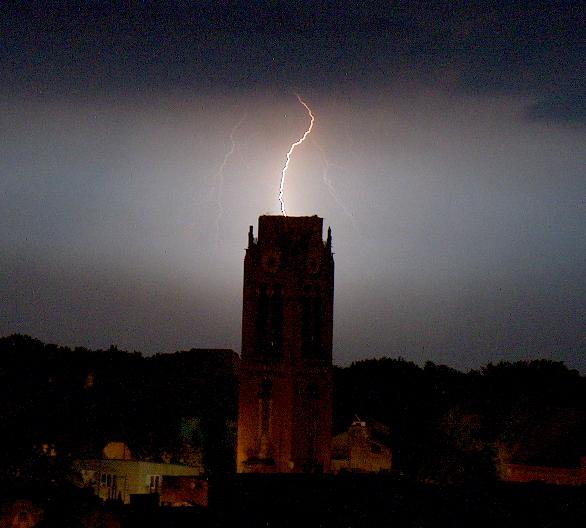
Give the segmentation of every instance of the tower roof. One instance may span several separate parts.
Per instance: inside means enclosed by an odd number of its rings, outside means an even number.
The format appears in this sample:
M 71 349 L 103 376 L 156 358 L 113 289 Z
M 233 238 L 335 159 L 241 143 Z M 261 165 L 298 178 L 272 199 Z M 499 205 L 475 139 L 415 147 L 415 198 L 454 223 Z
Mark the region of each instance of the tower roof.
M 323 225 L 323 219 L 316 215 L 312 216 L 300 216 L 264 215 L 259 217 L 258 231 L 258 236 L 259 240 L 270 241 L 285 238 L 290 239 L 303 237 L 304 238 L 315 238 L 322 239 Z

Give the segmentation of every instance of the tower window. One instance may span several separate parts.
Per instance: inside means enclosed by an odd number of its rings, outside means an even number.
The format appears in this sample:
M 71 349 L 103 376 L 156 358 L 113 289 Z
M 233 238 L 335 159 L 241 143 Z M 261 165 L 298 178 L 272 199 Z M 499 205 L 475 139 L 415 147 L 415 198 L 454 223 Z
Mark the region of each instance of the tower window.
M 272 382 L 269 380 L 263 380 L 260 386 L 259 397 L 259 430 L 257 454 L 258 458 L 265 459 L 269 457 L 269 446 L 270 426 L 271 410 Z
M 305 292 L 302 301 L 302 352 L 304 357 L 309 358 L 320 358 L 322 351 L 322 331 L 323 311 L 321 293 L 318 287 Z
M 269 358 L 277 358 L 282 356 L 283 334 L 283 295 L 281 285 L 277 284 L 270 288 L 263 284 L 259 290 L 256 331 L 256 344 L 259 355 Z

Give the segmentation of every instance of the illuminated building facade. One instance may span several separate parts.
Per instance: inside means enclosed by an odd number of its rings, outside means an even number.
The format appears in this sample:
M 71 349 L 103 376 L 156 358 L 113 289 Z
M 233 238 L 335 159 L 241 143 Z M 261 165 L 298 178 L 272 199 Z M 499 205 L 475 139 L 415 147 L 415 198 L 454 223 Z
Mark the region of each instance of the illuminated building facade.
M 238 472 L 320 472 L 329 470 L 331 443 L 332 387 L 332 339 L 334 268 L 330 228 L 326 241 L 322 241 L 323 219 L 315 217 L 260 216 L 257 239 L 250 226 L 244 268 L 242 349 L 240 377 L 237 465 Z
M 356 419 L 347 431 L 337 435 L 332 440 L 332 447 L 331 472 L 336 473 L 347 471 L 365 473 L 372 473 L 387 472 L 391 470 L 393 453 L 391 445 L 391 437 L 389 428 L 377 422 L 366 422 Z

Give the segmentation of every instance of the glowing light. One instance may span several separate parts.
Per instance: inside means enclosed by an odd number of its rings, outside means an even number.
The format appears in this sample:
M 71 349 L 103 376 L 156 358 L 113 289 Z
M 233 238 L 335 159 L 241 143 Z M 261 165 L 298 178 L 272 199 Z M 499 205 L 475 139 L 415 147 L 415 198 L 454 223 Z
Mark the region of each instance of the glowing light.
M 312 142 L 319 152 L 322 163 L 322 179 L 328 191 L 338 206 L 339 206 L 346 216 L 348 216 L 354 225 L 355 227 L 355 221 L 354 216 L 351 211 L 347 208 L 342 200 L 338 195 L 334 186 L 333 182 L 329 177 L 330 167 L 337 167 L 343 170 L 345 169 L 337 164 L 331 163 L 327 157 L 324 149 L 314 138 Z
M 286 156 L 286 162 L 282 170 L 281 175 L 278 198 L 279 199 L 281 211 L 283 216 L 287 216 L 284 200 L 284 188 L 286 173 L 287 169 L 288 169 L 292 154 L 295 148 L 305 141 L 307 137 L 311 132 L 313 127 L 315 118 L 310 108 L 297 93 L 295 94 L 298 100 L 306 109 L 310 118 L 310 123 L 308 128 L 300 139 L 292 144 Z
M 243 123 L 247 116 L 247 112 L 244 113 L 238 122 L 232 129 L 229 138 L 231 143 L 231 147 L 225 155 L 215 175 L 216 185 L 216 197 L 218 212 L 215 223 L 216 227 L 216 231 L 215 248 L 217 249 L 219 238 L 220 225 L 223 214 L 222 196 L 222 192 L 224 177 L 224 171 L 230 158 L 232 157 L 237 147 L 235 136 L 236 133 Z

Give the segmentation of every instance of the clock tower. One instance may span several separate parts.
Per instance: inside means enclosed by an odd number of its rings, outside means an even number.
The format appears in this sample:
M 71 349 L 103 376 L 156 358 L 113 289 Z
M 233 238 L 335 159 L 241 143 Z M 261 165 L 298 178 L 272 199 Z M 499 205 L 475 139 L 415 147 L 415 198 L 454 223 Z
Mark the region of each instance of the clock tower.
M 244 266 L 242 356 L 240 367 L 240 385 L 237 460 L 237 472 L 256 472 L 279 473 L 329 471 L 330 457 L 332 400 L 332 339 L 334 269 L 330 228 L 326 240 L 322 241 L 323 219 L 318 217 L 260 216 L 257 239 L 250 226 Z

